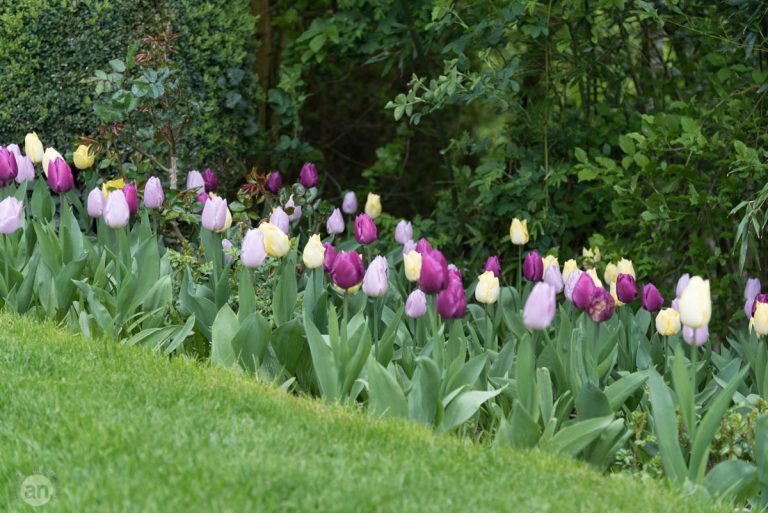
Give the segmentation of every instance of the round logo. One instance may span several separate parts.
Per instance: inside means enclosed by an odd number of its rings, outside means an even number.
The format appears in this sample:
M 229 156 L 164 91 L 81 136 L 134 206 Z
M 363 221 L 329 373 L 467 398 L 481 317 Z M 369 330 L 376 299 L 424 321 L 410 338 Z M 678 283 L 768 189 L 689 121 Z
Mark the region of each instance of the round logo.
M 43 506 L 49 502 L 53 496 L 55 491 L 54 486 L 50 479 L 44 475 L 38 474 L 32 474 L 23 480 L 20 487 L 20 496 L 24 502 L 33 507 Z

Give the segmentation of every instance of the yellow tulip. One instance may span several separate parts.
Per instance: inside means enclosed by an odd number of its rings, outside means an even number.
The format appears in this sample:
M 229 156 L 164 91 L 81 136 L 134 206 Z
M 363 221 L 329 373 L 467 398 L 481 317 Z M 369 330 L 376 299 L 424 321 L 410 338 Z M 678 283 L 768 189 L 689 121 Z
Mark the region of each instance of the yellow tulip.
M 408 281 L 412 282 L 416 282 L 420 277 L 422 262 L 422 255 L 415 250 L 411 250 L 410 252 L 403 256 L 405 274 Z
M 310 269 L 320 268 L 323 265 L 325 256 L 325 249 L 318 234 L 316 234 L 311 236 L 304 248 L 303 255 L 303 260 L 304 266 Z
M 122 190 L 125 185 L 124 181 L 121 177 L 116 179 L 110 180 L 104 183 L 102 187 L 102 192 L 105 199 L 106 199 L 110 191 L 115 190 Z
M 382 208 L 380 196 L 381 195 L 370 193 L 369 192 L 365 206 L 365 212 L 371 219 L 375 219 L 380 216 L 382 212 Z
M 617 284 L 616 280 L 610 282 L 610 291 L 611 295 L 613 298 L 616 306 L 622 306 L 625 304 L 619 300 L 616 292 Z
M 755 312 L 750 321 L 750 330 L 754 329 L 759 336 L 763 336 L 768 335 L 768 303 L 757 302 Z
M 618 266 L 611 262 L 607 264 L 605 270 L 604 274 L 604 278 L 607 283 L 612 283 L 616 281 L 619 273 Z
M 596 271 L 594 268 L 587 270 L 587 274 L 591 277 L 594 284 L 598 287 L 603 287 L 603 285 L 598 276 Z
M 485 304 L 493 304 L 498 300 L 500 293 L 500 289 L 499 280 L 492 271 L 487 271 L 479 276 L 477 285 L 475 291 L 475 297 L 478 302 Z
M 679 305 L 681 322 L 686 326 L 696 329 L 708 325 L 711 317 L 711 304 L 710 285 L 708 280 L 703 280 L 700 276 L 695 276 L 690 279 L 680 298 Z
M 636 277 L 635 272 L 632 261 L 624 258 L 623 258 L 617 263 L 618 274 L 625 274 L 633 276 L 631 277 Z
M 543 269 L 544 273 L 547 269 L 547 268 L 553 265 L 559 268 L 559 263 L 557 257 L 550 255 L 549 255 L 544 258 L 543 259 Z
M 577 263 L 575 259 L 569 259 L 564 263 L 562 271 L 563 280 L 566 281 L 572 272 L 578 269 Z
M 32 132 L 25 135 L 25 154 L 36 164 L 42 162 L 44 154 L 44 146 L 35 132 Z
M 681 328 L 681 323 L 680 314 L 672 308 L 665 308 L 659 312 L 656 318 L 656 329 L 659 334 L 665 336 L 672 336 L 678 334 Z
M 290 241 L 286 234 L 276 226 L 266 222 L 259 225 L 259 230 L 262 232 L 265 249 L 268 255 L 275 257 L 282 257 L 286 255 L 290 249 Z
M 53 148 L 49 146 L 45 151 L 42 158 L 43 170 L 47 178 L 48 172 L 48 164 L 58 158 L 63 158 L 60 153 Z
M 80 145 L 76 150 L 73 155 L 73 160 L 75 165 L 77 169 L 84 170 L 89 168 L 93 166 L 95 159 L 95 155 L 90 152 L 91 145 Z
M 510 238 L 512 243 L 519 246 L 526 244 L 529 240 L 529 235 L 527 227 L 527 220 L 519 220 L 518 218 L 514 218 L 511 223 L 509 231 Z
M 227 207 L 225 223 L 223 227 L 221 229 L 215 230 L 214 231 L 214 232 L 219 233 L 227 231 L 231 226 L 232 222 L 232 218 L 231 211 Z

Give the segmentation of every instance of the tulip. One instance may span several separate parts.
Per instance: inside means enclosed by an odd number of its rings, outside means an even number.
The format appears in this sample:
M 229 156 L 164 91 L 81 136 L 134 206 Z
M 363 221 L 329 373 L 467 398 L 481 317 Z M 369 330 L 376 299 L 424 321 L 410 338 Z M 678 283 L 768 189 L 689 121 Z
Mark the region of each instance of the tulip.
M 61 158 L 58 158 L 49 164 L 47 179 L 50 187 L 53 192 L 64 193 L 73 188 L 74 184 L 74 180 L 70 166 Z
M 528 281 L 540 281 L 543 274 L 543 262 L 538 252 L 539 251 L 533 251 L 528 253 L 525 258 L 523 264 L 523 274 Z
M 206 229 L 218 233 L 225 231 L 231 226 L 231 214 L 228 208 L 226 199 L 216 196 L 205 202 L 201 216 L 202 226 Z
M 110 180 L 103 184 L 102 189 L 102 193 L 106 201 L 108 194 L 111 190 L 122 190 L 125 185 L 125 181 L 121 178 Z
M 403 246 L 402 254 L 405 255 L 410 252 L 416 250 L 416 243 L 412 240 L 408 240 Z
M 227 251 L 232 249 L 233 245 L 231 241 L 225 238 L 221 241 L 222 248 L 225 252 L 224 256 L 227 263 L 231 263 L 232 259 L 232 257 Z
M 624 258 L 622 258 L 617 265 L 617 269 L 619 274 L 625 274 L 630 275 L 634 278 L 636 277 L 632 261 Z
M 610 284 L 616 280 L 618 276 L 619 272 L 618 267 L 612 262 L 607 264 L 604 273 L 604 278 L 606 282 Z
M 366 214 L 364 213 L 357 216 L 355 220 L 355 237 L 358 243 L 365 245 L 369 244 L 377 240 L 377 228 L 373 220 Z
M 408 222 L 402 219 L 396 226 L 395 234 L 395 238 L 396 242 L 400 244 L 404 244 L 413 238 L 413 230 L 411 222 Z
M 642 287 L 641 302 L 642 307 L 647 311 L 652 312 L 660 310 L 664 303 L 664 299 L 656 287 L 651 282 Z
M 51 163 L 58 159 L 63 159 L 60 153 L 53 148 L 49 147 L 45 151 L 42 159 L 43 171 L 46 176 L 48 175 L 49 167 Z
M 679 298 L 681 297 L 690 280 L 690 276 L 687 272 L 680 277 L 677 283 L 676 290 L 676 297 Z
M 154 176 L 150 177 L 145 185 L 143 196 L 143 200 L 144 204 L 147 208 L 154 209 L 160 208 L 164 201 L 164 193 L 162 185 L 158 177 Z
M 429 252 L 433 250 L 432 246 L 430 244 L 426 238 L 422 238 L 417 242 L 416 247 L 416 251 L 422 254 L 425 252 Z
M 671 308 L 678 312 L 678 314 L 680 310 L 679 305 L 679 298 L 675 298 L 671 303 Z
M 132 215 L 136 213 L 138 209 L 138 195 L 136 186 L 132 183 L 128 183 L 122 189 L 129 207 L 130 214 Z
M 576 307 L 583 310 L 587 308 L 598 290 L 598 288 L 588 273 L 582 273 L 579 277 L 572 291 L 572 301 Z
M 579 269 L 574 269 L 567 278 L 564 282 L 564 289 L 563 289 L 565 297 L 570 301 L 573 302 L 573 293 L 581 276 L 584 273 Z
M 206 168 L 202 174 L 205 192 L 209 192 L 217 190 L 217 178 L 215 173 L 211 168 Z
M 205 182 L 200 172 L 196 170 L 192 170 L 188 172 L 186 179 L 186 190 L 195 190 L 199 192 L 205 192 Z
M 95 218 L 100 218 L 103 214 L 105 203 L 104 197 L 101 190 L 97 187 L 96 187 L 89 192 L 87 199 L 87 211 L 89 216 Z
M 362 289 L 367 296 L 376 298 L 383 297 L 386 293 L 388 289 L 388 264 L 386 258 L 382 256 L 376 256 L 369 265 L 368 269 L 365 274 L 362 285 Z
M 365 213 L 372 219 L 378 218 L 382 211 L 381 199 L 379 195 L 371 193 L 369 193 L 367 199 L 365 206 Z
M 511 223 L 509 231 L 511 242 L 515 245 L 521 246 L 525 244 L 529 241 L 529 236 L 527 226 L 527 220 L 519 220 L 518 218 L 514 218 Z
M 761 288 L 761 284 L 759 278 L 752 278 L 748 279 L 744 289 L 744 296 L 745 300 L 750 299 L 754 299 L 760 292 Z
M 421 272 L 422 262 L 422 255 L 416 251 L 413 250 L 403 256 L 404 269 L 406 278 L 410 282 L 415 282 L 419 280 Z
M 196 202 L 204 205 L 210 198 L 210 197 L 206 192 L 202 191 L 196 196 Z
M 336 208 L 328 219 L 326 225 L 327 232 L 330 234 L 340 234 L 344 232 L 345 228 L 344 218 L 343 217 L 340 209 Z
M 624 303 L 630 303 L 637 297 L 637 288 L 634 276 L 630 274 L 619 273 L 616 283 L 616 293 L 619 300 Z
M 16 158 L 17 170 L 17 174 L 15 179 L 17 183 L 21 184 L 23 182 L 29 182 L 33 181 L 35 176 L 34 165 L 31 159 L 27 156 L 20 157 L 18 155 Z
M 44 148 L 42 143 L 35 132 L 32 132 L 25 135 L 25 154 L 36 164 L 42 162 L 44 153 Z
M 556 309 L 556 293 L 554 288 L 550 285 L 544 282 L 540 282 L 535 284 L 525 303 L 523 311 L 523 322 L 528 328 L 533 330 L 537 329 L 542 330 L 550 326 L 555 317 Z
M 306 162 L 302 167 L 299 177 L 299 181 L 303 187 L 308 189 L 316 186 L 318 182 L 318 172 L 316 166 L 310 162 Z
M 564 283 L 562 275 L 559 266 L 555 265 L 551 265 L 546 267 L 543 275 L 543 281 L 553 287 L 556 293 L 557 294 L 564 290 Z
M 274 257 L 282 257 L 286 255 L 290 249 L 291 244 L 289 239 L 285 233 L 277 227 L 268 222 L 264 222 L 259 226 L 259 230 L 263 233 L 263 242 L 268 255 Z
M 582 248 L 582 255 L 585 260 L 590 263 L 593 264 L 601 260 L 601 255 L 599 247 L 589 248 L 591 249 Z
M 303 263 L 306 268 L 313 269 L 320 267 L 324 264 L 325 259 L 324 257 L 325 249 L 318 234 L 314 234 L 309 239 L 303 251 Z
M 754 315 L 756 308 L 759 303 L 768 303 L 768 294 L 757 294 L 751 304 L 750 312 L 750 316 Z
M 12 233 L 20 228 L 23 215 L 24 203 L 11 195 L 0 202 L 0 233 L 7 235 Z
M 750 321 L 750 331 L 753 327 L 758 336 L 764 336 L 768 334 L 768 303 L 758 303 L 754 314 Z
M 442 253 L 438 250 L 432 250 L 432 251 L 421 253 L 421 266 L 418 283 L 420 288 L 426 293 L 431 294 L 439 292 L 446 288 L 448 284 L 448 268 L 447 263 Z
M 358 208 L 356 195 L 353 191 L 348 191 L 345 195 L 343 199 L 342 207 L 342 211 L 346 214 L 355 214 Z
M 294 196 L 295 195 L 291 194 L 288 201 L 286 202 L 285 207 L 286 212 L 288 212 L 290 222 L 291 221 L 296 221 L 300 219 L 302 214 L 302 208 L 300 205 L 296 205 L 294 201 Z
M 282 174 L 278 171 L 272 171 L 268 176 L 266 182 L 266 189 L 274 194 L 278 192 L 282 186 Z
M 708 340 L 709 333 L 708 330 L 708 326 L 703 326 L 703 327 L 695 329 L 688 326 L 683 326 L 682 330 L 683 336 L 684 341 L 690 345 L 701 346 Z
M 500 277 L 501 273 L 501 267 L 500 260 L 498 256 L 489 256 L 484 266 L 484 271 L 491 271 L 496 277 Z
M 22 156 L 20 148 L 17 144 L 13 143 L 7 146 L 6 149 L 12 153 L 17 158 Z
M 267 254 L 264 242 L 264 237 L 263 232 L 259 229 L 249 229 L 246 234 L 241 245 L 240 260 L 245 267 L 252 269 L 260 267 L 266 260 Z
M 84 170 L 89 168 L 93 166 L 95 159 L 95 155 L 90 152 L 91 145 L 79 145 L 73 155 L 73 161 L 77 169 Z
M 330 273 L 331 279 L 336 286 L 347 291 L 357 286 L 362 282 L 365 272 L 361 256 L 356 252 L 339 251 L 336 255 L 333 260 L 332 268 Z
M 106 224 L 110 227 L 115 229 L 124 227 L 128 224 L 130 216 L 129 205 L 122 190 L 112 190 L 108 195 L 103 210 L 103 217 Z
M 682 324 L 694 328 L 701 328 L 709 323 L 711 316 L 711 301 L 709 280 L 704 280 L 698 276 L 691 277 L 680 298 L 680 315 Z
M 466 298 L 462 282 L 461 275 L 454 266 L 449 272 L 448 286 L 439 293 L 436 302 L 437 311 L 443 318 L 450 319 L 457 319 L 463 317 L 466 312 Z
M 493 304 L 498 301 L 500 293 L 500 287 L 499 280 L 492 271 L 487 271 L 479 276 L 477 285 L 475 289 L 475 297 L 478 302 L 486 305 Z
M 612 315 L 615 304 L 613 299 L 608 291 L 602 287 L 596 288 L 596 292 L 592 298 L 587 308 L 587 313 L 594 322 L 599 323 L 609 319 Z
M 290 221 L 289 217 L 282 208 L 278 206 L 274 209 L 269 218 L 269 223 L 270 223 L 277 227 L 286 234 L 290 233 L 289 232 L 290 226 Z
M 408 317 L 416 319 L 425 315 L 427 309 L 426 296 L 420 289 L 416 289 L 410 293 L 405 304 L 405 312 Z
M 619 307 L 624 305 L 624 303 L 620 301 L 616 292 L 616 283 L 615 281 L 610 283 L 610 294 L 613 300 L 616 307 Z
M 576 260 L 570 259 L 564 263 L 562 271 L 563 281 L 567 282 L 572 272 L 579 269 Z
M 332 244 L 325 242 L 324 245 L 325 252 L 324 255 L 324 259 L 323 268 L 325 272 L 330 272 L 332 268 L 334 259 L 336 255 L 336 251 Z
M 18 173 L 18 169 L 15 154 L 6 148 L 0 147 L 0 181 L 7 182 L 14 180 Z
M 556 257 L 552 255 L 548 255 L 543 258 L 542 262 L 543 266 L 543 271 L 546 272 L 547 268 L 551 266 L 554 266 L 559 268 L 559 263 L 557 257 Z
M 665 308 L 658 313 L 656 319 L 656 329 L 659 334 L 663 336 L 673 336 L 680 332 L 681 326 L 680 316 L 678 312 L 671 308 Z
M 587 273 L 591 278 L 596 287 L 603 287 L 603 285 L 599 278 L 597 274 L 597 271 L 593 268 L 587 270 Z

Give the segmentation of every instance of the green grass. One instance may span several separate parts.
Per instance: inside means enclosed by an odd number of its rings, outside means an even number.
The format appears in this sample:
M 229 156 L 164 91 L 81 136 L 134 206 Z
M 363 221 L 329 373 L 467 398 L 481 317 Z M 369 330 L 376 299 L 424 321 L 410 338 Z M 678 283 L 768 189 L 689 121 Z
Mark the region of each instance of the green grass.
M 495 449 L 464 443 L 456 437 L 436 435 L 412 423 L 376 420 L 347 408 L 294 397 L 234 373 L 179 359 L 168 360 L 143 350 L 123 347 L 113 342 L 86 342 L 51 325 L 0 314 L 0 511 L 57 511 L 184 512 L 308 511 L 477 512 L 485 511 L 556 512 L 661 511 L 692 512 L 726 511 L 696 497 L 685 497 L 651 481 L 642 483 L 627 477 L 605 477 L 579 463 L 542 453 Z M 56 489 L 52 502 L 35 510 L 20 500 L 19 487 L 25 476 L 36 473 L 52 475 Z

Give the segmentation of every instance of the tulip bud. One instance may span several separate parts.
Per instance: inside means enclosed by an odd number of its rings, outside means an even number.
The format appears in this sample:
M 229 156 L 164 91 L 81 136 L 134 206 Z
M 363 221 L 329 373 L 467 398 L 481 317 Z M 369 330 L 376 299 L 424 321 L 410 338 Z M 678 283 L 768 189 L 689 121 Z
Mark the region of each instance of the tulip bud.
M 290 221 L 289 217 L 282 208 L 278 206 L 273 211 L 269 218 L 269 222 L 278 228 L 286 234 L 288 234 L 290 226 Z
M 500 260 L 498 256 L 490 256 L 486 261 L 484 268 L 484 271 L 491 271 L 496 277 L 500 277 L 501 273 L 501 267 Z
M 74 185 L 74 180 L 70 166 L 61 158 L 58 158 L 50 163 L 48 169 L 48 183 L 52 191 L 58 193 L 64 193 L 72 189 Z
M 500 293 L 500 287 L 499 280 L 492 271 L 487 271 L 479 276 L 477 285 L 475 291 L 475 297 L 478 302 L 484 304 L 493 304 L 498 301 Z
M 308 189 L 316 186 L 318 182 L 318 177 L 319 175 L 316 166 L 312 163 L 308 162 L 303 165 L 299 177 L 299 181 L 304 188 Z
M 226 199 L 216 196 L 205 202 L 201 216 L 202 226 L 208 230 L 219 233 L 227 230 L 231 224 L 231 214 L 228 208 Z
M 624 305 L 624 303 L 620 301 L 617 295 L 616 290 L 616 283 L 615 281 L 610 283 L 610 294 L 612 298 L 614 300 L 614 304 L 617 308 Z
M 418 281 L 421 273 L 422 261 L 422 255 L 416 251 L 413 250 L 403 256 L 404 269 L 406 278 L 409 282 L 414 282 Z
M 14 232 L 20 228 L 23 215 L 24 203 L 11 195 L 0 202 L 0 234 L 8 235 Z
M 580 269 L 577 268 L 572 271 L 564 282 L 564 294 L 567 300 L 573 302 L 573 293 L 580 278 L 583 273 Z
M 609 284 L 613 282 L 617 279 L 619 272 L 618 267 L 612 262 L 607 264 L 605 269 L 604 276 L 604 280 Z
M 425 315 L 427 310 L 426 295 L 420 289 L 416 289 L 410 293 L 405 304 L 405 312 L 408 317 L 416 319 Z
M 528 281 L 540 281 L 543 274 L 543 262 L 538 252 L 539 251 L 533 251 L 528 253 L 525 258 L 523 264 L 523 274 Z
M 438 250 L 434 250 L 421 253 L 422 260 L 418 283 L 420 288 L 427 294 L 431 294 L 439 292 L 446 288 L 448 284 L 448 268 L 447 263 L 442 253 Z
M 650 312 L 658 311 L 664 305 L 664 299 L 656 287 L 651 283 L 644 285 L 642 289 L 641 300 L 642 307 L 646 310 Z
M 36 164 L 42 162 L 44 153 L 44 148 L 42 143 L 35 132 L 26 134 L 25 139 L 25 154 Z
M 55 149 L 48 147 L 45 151 L 42 159 L 43 171 L 46 176 L 48 175 L 49 165 L 53 162 L 58 159 L 64 159 Z
M 449 277 L 447 287 L 439 293 L 436 302 L 437 311 L 443 318 L 450 319 L 457 319 L 463 317 L 466 312 L 466 298 L 460 274 L 456 268 L 452 267 L 448 272 Z M 432 254 L 440 252 L 433 251 Z
M 313 269 L 320 267 L 324 264 L 324 257 L 325 249 L 318 234 L 314 234 L 309 239 L 303 251 L 303 263 L 306 268 Z
M 744 291 L 744 296 L 745 300 L 750 299 L 754 299 L 760 292 L 761 288 L 761 284 L 759 278 L 751 278 L 747 280 Z
M 111 228 L 120 228 L 124 227 L 128 224 L 130 216 L 129 207 L 124 194 L 122 190 L 112 190 L 108 195 L 103 210 L 103 217 L 106 224 Z
M 587 313 L 594 322 L 599 323 L 609 319 L 612 315 L 615 304 L 613 299 L 608 291 L 601 287 L 596 289 L 595 293 L 587 308 Z
M 336 251 L 332 244 L 326 242 L 324 245 L 325 250 L 324 257 L 324 262 L 323 267 L 324 271 L 329 273 L 332 269 L 334 259 L 336 255 Z
M 408 240 L 403 246 L 402 250 L 402 254 L 405 255 L 411 251 L 415 251 L 416 249 L 416 243 L 412 240 Z
M 93 166 L 95 159 L 95 155 L 90 152 L 91 145 L 79 145 L 73 155 L 73 161 L 77 169 L 84 170 L 89 168 Z
M 671 308 L 679 313 L 680 312 L 679 303 L 680 299 L 676 297 L 671 303 Z
M 361 256 L 356 252 L 339 251 L 336 255 L 333 260 L 332 268 L 330 273 L 333 283 L 338 287 L 347 291 L 357 286 L 362 282 L 365 272 Z
M 267 254 L 273 257 L 282 257 L 286 255 L 290 249 L 290 241 L 285 233 L 275 226 L 268 222 L 260 224 L 259 229 L 263 235 L 263 241 Z
M 195 190 L 199 193 L 200 192 L 205 192 L 205 182 L 200 172 L 196 170 L 192 170 L 188 172 L 186 179 L 186 190 Z
M 366 214 L 364 213 L 357 216 L 355 220 L 355 237 L 358 243 L 365 245 L 369 244 L 377 240 L 377 228 L 373 220 Z
M 427 239 L 423 238 L 421 238 L 416 245 L 416 251 L 422 254 L 425 252 L 431 252 L 433 249 Z
M 205 190 L 207 192 L 215 191 L 217 188 L 217 178 L 215 173 L 212 169 L 206 168 L 202 174 L 203 181 Z
M 365 274 L 363 281 L 362 288 L 365 294 L 370 297 L 383 297 L 386 293 L 388 289 L 388 264 L 386 258 L 382 256 L 376 256 L 369 265 L 368 269 Z
M 768 294 L 764 294 L 760 293 L 762 294 L 757 294 L 750 304 L 750 317 L 754 315 L 756 308 L 759 303 L 764 303 L 768 304 Z
M 404 244 L 413 238 L 413 230 L 411 222 L 408 222 L 402 219 L 396 226 L 395 234 L 395 238 L 396 242 L 400 244 Z
M 690 280 L 690 276 L 687 272 L 680 277 L 677 283 L 676 290 L 676 297 L 679 298 L 681 297 Z
M 89 192 L 87 199 L 87 211 L 89 216 L 93 218 L 98 218 L 102 216 L 104 208 L 104 204 L 105 200 L 101 190 L 97 187 L 96 187 Z
M 355 193 L 349 190 L 345 195 L 343 199 L 342 207 L 342 211 L 346 214 L 356 214 L 358 206 L 357 203 L 357 199 Z
M 158 177 L 153 176 L 150 177 L 145 185 L 143 196 L 143 200 L 144 204 L 147 208 L 154 209 L 160 208 L 164 201 L 164 190 Z
M 599 278 L 595 269 L 593 268 L 592 268 L 587 270 L 587 273 L 593 281 L 596 287 L 601 287 L 602 289 L 603 285 Z
M 18 173 L 18 169 L 15 154 L 6 148 L 0 147 L 0 181 L 7 183 L 15 179 Z
M 578 308 L 583 310 L 587 308 L 597 292 L 598 288 L 595 284 L 591 276 L 587 273 L 582 273 L 579 277 L 572 291 L 572 303 Z
M 559 269 L 559 263 L 557 257 L 556 257 L 552 255 L 546 255 L 542 260 L 543 267 L 543 271 L 546 272 L 547 268 L 551 266 L 553 266 L 558 267 L 558 271 Z
M 328 219 L 326 225 L 327 232 L 330 234 L 340 234 L 344 232 L 345 226 L 344 219 L 340 210 L 341 209 L 335 208 Z
M 665 308 L 658 313 L 656 319 L 656 329 L 659 334 L 663 336 L 672 336 L 680 332 L 681 326 L 680 317 L 677 311 L 671 308 Z
M 254 269 L 260 267 L 266 260 L 267 254 L 264 242 L 264 237 L 263 232 L 259 229 L 249 229 L 246 234 L 241 245 L 240 260 L 244 266 L 250 269 Z
M 300 219 L 302 214 L 302 208 L 300 205 L 296 205 L 294 200 L 294 196 L 295 195 L 291 194 L 288 201 L 286 202 L 285 207 L 286 212 L 288 212 L 290 222 L 291 221 L 296 221 Z
M 523 323 L 530 329 L 538 329 L 542 330 L 548 328 L 554 319 L 556 311 L 556 293 L 554 288 L 550 285 L 544 282 L 540 282 L 535 284 L 525 303 L 523 311 Z
M 367 199 L 365 207 L 365 213 L 372 219 L 378 218 L 382 211 L 381 199 L 379 195 L 371 193 L 369 193 Z
M 266 189 L 274 194 L 278 192 L 282 186 L 282 174 L 278 171 L 272 171 L 268 176 L 266 182 Z
M 136 185 L 132 183 L 128 183 L 122 189 L 129 207 L 129 211 L 131 215 L 135 214 L 138 209 L 138 195 Z
M 22 156 L 20 148 L 17 144 L 13 143 L 7 146 L 6 149 L 12 153 L 17 159 Z
M 511 241 L 514 245 L 522 245 L 526 244 L 529 240 L 529 236 L 527 226 L 527 220 L 519 220 L 518 218 L 514 218 L 511 223 L 509 233 Z
M 624 258 L 623 258 L 617 263 L 617 268 L 618 274 L 626 274 L 631 276 L 634 278 L 636 277 L 632 261 Z
M 563 280 L 567 283 L 568 279 L 573 271 L 578 270 L 578 266 L 576 260 L 570 259 L 564 263 L 562 272 Z
M 630 303 L 636 298 L 637 292 L 637 288 L 634 276 L 630 274 L 619 273 L 616 283 L 616 293 L 619 301 L 623 303 Z
M 701 328 L 709 323 L 711 316 L 711 301 L 709 281 L 697 276 L 693 276 L 690 280 L 684 290 L 680 298 L 680 315 L 682 324 L 694 328 Z
M 556 293 L 557 294 L 563 291 L 564 286 L 564 282 L 558 265 L 550 265 L 546 267 L 543 276 L 543 281 L 553 287 Z
M 682 330 L 683 336 L 684 341 L 689 345 L 702 346 L 708 339 L 709 334 L 708 330 L 708 326 L 703 326 L 703 327 L 695 329 L 688 326 L 683 326 Z
M 229 250 L 231 250 L 233 246 L 232 242 L 224 237 L 221 242 L 222 248 L 224 252 L 224 255 L 226 263 L 231 263 L 232 261 L 232 256 Z
M 750 330 L 754 329 L 758 336 L 763 336 L 768 335 L 768 303 L 757 303 L 755 311 L 750 321 Z
M 16 156 L 17 174 L 15 179 L 18 184 L 21 184 L 23 182 L 32 182 L 35 176 L 34 165 L 31 159 L 27 156 L 22 157 Z

